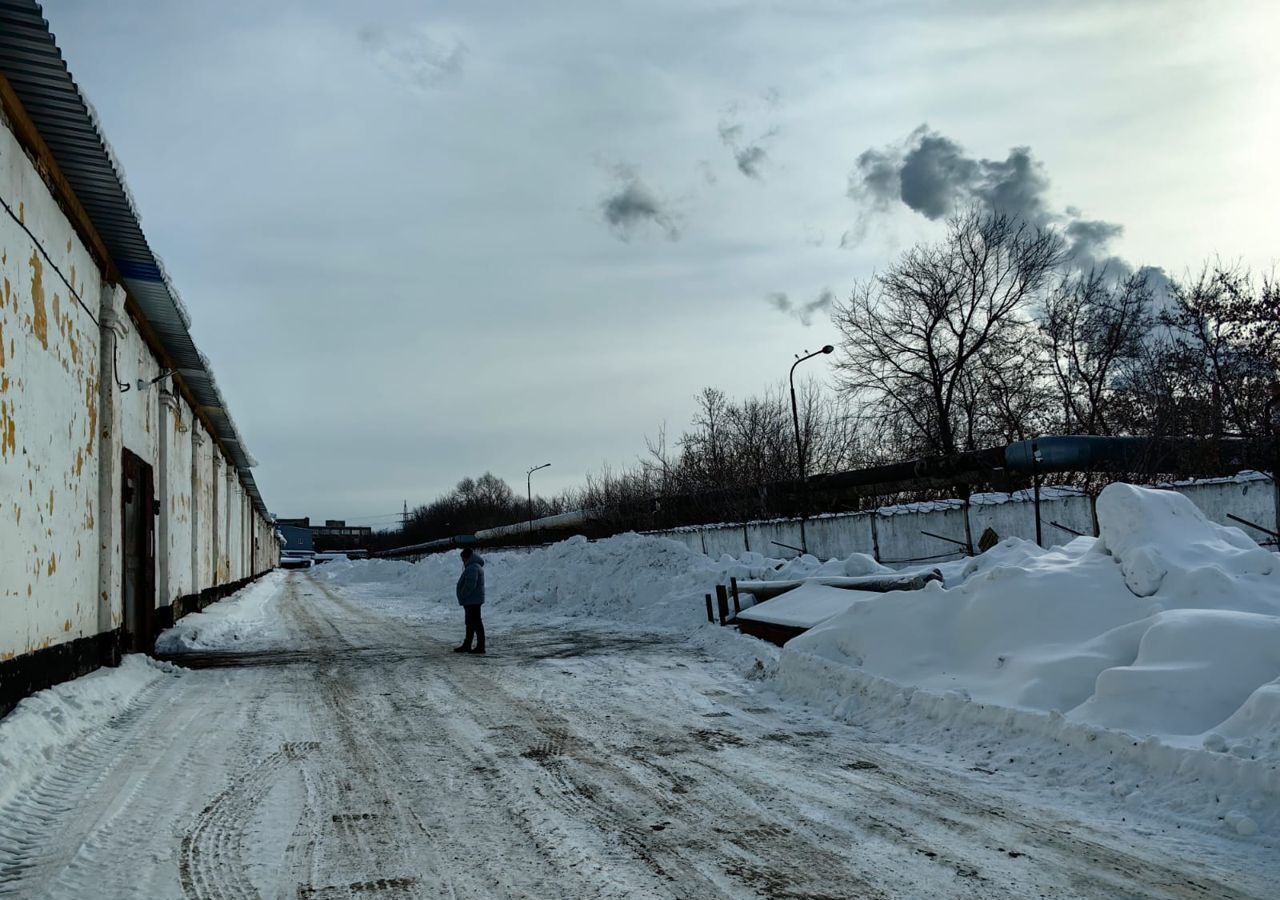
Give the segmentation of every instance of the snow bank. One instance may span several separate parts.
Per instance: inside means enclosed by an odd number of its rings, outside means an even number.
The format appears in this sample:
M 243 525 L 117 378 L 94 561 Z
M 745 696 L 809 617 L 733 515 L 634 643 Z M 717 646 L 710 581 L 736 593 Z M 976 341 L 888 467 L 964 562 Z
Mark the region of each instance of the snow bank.
M 626 534 L 594 542 L 578 536 L 549 547 L 528 551 L 485 554 L 487 605 L 500 611 L 535 612 L 545 616 L 580 617 L 658 627 L 683 628 L 706 623 L 704 595 L 730 579 L 784 580 L 816 575 L 865 575 L 891 571 L 862 554 L 823 563 L 809 555 L 784 562 L 754 553 L 714 560 L 677 541 L 662 537 Z M 312 576 L 346 586 L 377 583 L 421 596 L 425 601 L 455 604 L 453 589 L 462 567 L 456 553 L 429 556 L 416 564 L 384 560 L 336 561 L 312 572 Z
M 285 638 L 276 608 L 287 574 L 282 570 L 276 570 L 238 591 L 230 597 L 210 606 L 203 612 L 185 616 L 156 639 L 157 653 L 175 653 L 192 650 L 234 647 L 243 649 L 271 645 Z
M 1280 795 L 1280 577 L 1275 556 L 1259 548 L 1243 532 L 1211 523 L 1187 498 L 1175 493 L 1117 484 L 1104 489 L 1097 502 L 1100 538 L 1079 538 L 1049 551 L 1018 539 L 1009 539 L 950 574 L 948 585 L 872 597 L 788 643 L 779 667 L 786 689 L 848 713 L 850 702 L 906 704 L 921 713 L 954 725 L 1019 727 L 1065 740 L 1067 734 L 1117 733 L 1116 746 L 1163 758 L 1167 766 L 1189 777 L 1222 777 Z M 1213 762 L 1212 755 L 1230 755 L 1231 763 Z
M 22 700 L 0 723 L 0 808 L 48 768 L 50 761 L 67 745 L 123 713 L 145 689 L 163 678 L 181 676 L 182 669 L 139 655 L 125 656 L 119 667 L 100 669 L 86 676 L 36 693 Z

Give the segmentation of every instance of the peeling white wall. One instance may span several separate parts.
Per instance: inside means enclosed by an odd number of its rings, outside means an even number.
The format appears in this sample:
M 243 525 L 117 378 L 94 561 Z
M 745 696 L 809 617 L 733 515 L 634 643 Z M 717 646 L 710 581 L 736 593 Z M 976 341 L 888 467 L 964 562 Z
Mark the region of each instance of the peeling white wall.
M 90 315 L 77 304 L 62 279 L 36 248 L 37 241 L 92 310 L 99 302 L 100 280 L 92 259 L 6 125 L 0 129 L 0 194 L 35 236 L 35 240 L 0 209 L 0 433 L 0 660 L 97 632 L 98 559 L 95 530 L 98 498 L 98 330 Z
M 274 567 L 278 557 L 273 525 L 258 517 L 235 473 L 229 485 L 224 464 L 213 477 L 216 447 L 186 401 L 177 397 L 161 416 L 162 395 L 174 387 L 168 378 L 140 389 L 136 382 L 154 380 L 163 370 L 130 317 L 120 309 L 115 356 L 108 371 L 99 372 L 103 333 L 94 319 L 101 318 L 104 286 L 94 259 L 0 114 L 0 195 L 22 224 L 0 209 L 0 661 L 113 628 L 121 623 L 120 469 L 124 447 L 152 466 L 159 500 L 162 473 L 167 492 L 156 524 L 157 606 L 215 585 L 214 527 L 220 527 L 221 584 Z M 212 521 L 213 491 L 220 492 L 220 522 Z M 105 496 L 100 496 L 99 474 L 109 472 Z M 254 534 L 260 534 L 257 566 L 252 553 Z M 131 387 L 127 392 L 115 387 L 117 378 Z M 203 445 L 193 446 L 193 435 L 203 436 Z M 112 387 L 100 394 L 100 379 Z M 67 281 L 85 304 L 77 303 Z
M 189 405 L 178 396 L 170 401 L 172 408 L 168 414 L 165 429 L 165 467 L 168 479 L 167 515 L 168 519 L 168 582 L 166 594 L 157 598 L 161 605 L 171 604 L 180 597 L 193 593 L 196 583 L 192 576 L 191 555 L 192 539 L 192 488 L 191 469 L 192 447 L 191 430 L 194 418 Z

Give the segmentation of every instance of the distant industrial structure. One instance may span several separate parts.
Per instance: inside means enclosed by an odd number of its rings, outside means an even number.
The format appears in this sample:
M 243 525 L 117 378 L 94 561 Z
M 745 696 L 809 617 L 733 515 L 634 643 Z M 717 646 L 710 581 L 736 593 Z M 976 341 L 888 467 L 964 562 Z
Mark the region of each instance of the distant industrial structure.
M 323 525 L 312 525 L 309 517 L 276 519 L 277 525 L 286 530 L 286 536 L 299 529 L 309 530 L 314 550 L 318 553 L 368 549 L 372 538 L 373 530 L 371 526 L 349 526 L 345 520 L 325 520 Z M 293 539 L 288 543 L 293 544 Z
M 254 465 L 205 359 L 192 340 L 188 315 L 141 229 L 135 207 L 94 115 L 71 76 L 39 5 L 31 0 L 8 0 L 0 5 L 0 398 L 0 714 L 34 690 L 119 660 L 122 653 L 150 650 L 158 630 L 276 566 L 280 550 L 277 533 L 251 472 Z

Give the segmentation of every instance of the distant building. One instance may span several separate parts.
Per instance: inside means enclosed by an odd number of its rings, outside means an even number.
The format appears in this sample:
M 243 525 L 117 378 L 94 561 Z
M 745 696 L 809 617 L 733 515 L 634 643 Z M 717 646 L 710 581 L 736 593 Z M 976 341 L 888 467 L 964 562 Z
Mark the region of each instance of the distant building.
M 319 552 L 366 549 L 371 541 L 373 528 L 369 526 L 348 526 L 345 520 L 326 520 L 324 525 L 312 525 L 309 516 L 300 518 L 277 518 L 277 525 L 285 529 L 308 529 L 313 541 L 315 551 Z M 296 538 L 292 538 L 290 542 L 291 546 Z
M 278 521 L 277 524 L 279 531 L 284 538 L 286 551 L 314 551 L 313 535 L 310 529 L 282 523 Z

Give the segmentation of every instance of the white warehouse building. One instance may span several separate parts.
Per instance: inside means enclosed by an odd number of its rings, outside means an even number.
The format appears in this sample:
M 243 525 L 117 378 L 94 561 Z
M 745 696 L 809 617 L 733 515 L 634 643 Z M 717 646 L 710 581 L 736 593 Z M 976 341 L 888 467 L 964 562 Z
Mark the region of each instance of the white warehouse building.
M 250 472 L 254 465 L 225 407 L 206 360 L 192 342 L 187 315 L 141 230 L 136 210 L 92 112 L 71 77 L 37 2 L 11 0 L 0 5 L 0 414 L 0 715 L 29 692 L 118 660 L 122 652 L 149 650 L 159 629 L 276 566 L 279 550 L 276 529 Z

